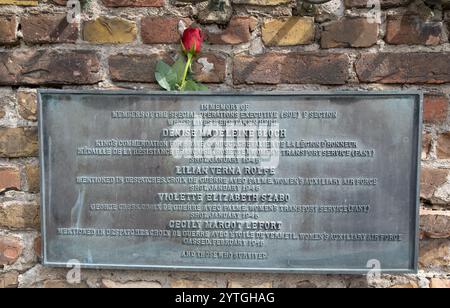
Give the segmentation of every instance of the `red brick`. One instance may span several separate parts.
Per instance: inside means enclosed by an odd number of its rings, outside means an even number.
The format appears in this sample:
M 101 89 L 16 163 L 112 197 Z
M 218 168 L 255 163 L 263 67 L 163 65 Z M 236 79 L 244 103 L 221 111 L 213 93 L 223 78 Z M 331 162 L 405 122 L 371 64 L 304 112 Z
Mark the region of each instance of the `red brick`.
M 450 159 L 450 132 L 449 132 L 438 135 L 436 150 L 437 152 L 437 158 L 440 159 Z
M 17 261 L 21 254 L 23 250 L 23 246 L 18 238 L 17 238 L 10 236 L 0 235 L 0 265 L 9 265 L 13 264 Z
M 443 94 L 427 94 L 424 98 L 424 109 L 423 118 L 424 122 L 429 123 L 436 124 L 440 124 L 446 121 L 448 112 L 448 106 L 449 100 L 447 96 Z
M 181 20 L 185 22 L 186 25 L 189 25 L 193 22 L 189 19 L 176 17 L 147 17 L 142 19 L 141 24 L 141 31 L 142 39 L 145 44 L 171 44 L 180 43 L 181 37 L 178 28 L 179 23 Z
M 400 45 L 400 44 L 413 45 L 439 45 L 442 39 L 444 31 L 444 26 L 442 22 L 431 22 L 423 20 L 420 16 L 412 15 L 406 15 L 402 16 L 390 16 L 387 21 L 387 25 L 385 41 L 389 44 Z
M 0 128 L 0 157 L 9 157 L 13 158 L 22 157 L 37 156 L 38 152 L 38 145 L 37 130 L 34 126 L 29 128 Z
M 73 85 L 94 84 L 102 80 L 99 74 L 100 68 L 100 63 L 98 55 L 92 51 L 61 51 L 39 50 L 23 50 L 10 52 L 0 52 L 0 67 L 7 68 L 0 70 L 0 85 Z
M 15 16 L 0 16 L 0 44 L 7 44 L 5 45 L 13 44 L 17 43 L 17 35 L 16 31 L 17 27 L 17 21 Z
M 235 84 L 313 84 L 336 85 L 345 84 L 349 77 L 348 66 L 349 68 L 349 60 L 348 56 L 344 54 L 314 53 L 290 53 L 286 54 L 276 53 L 268 53 L 260 56 L 238 56 L 234 58 L 233 67 L 233 79 Z
M 5 190 L 10 189 L 20 190 L 21 186 L 20 170 L 16 167 L 12 166 L 6 166 L 0 165 L 0 193 L 4 192 Z
M 168 60 L 168 56 L 160 54 L 140 55 L 124 55 L 120 54 L 118 55 L 114 55 L 109 58 L 109 68 L 112 81 L 121 82 L 131 82 L 154 83 L 155 79 L 154 74 L 156 65 L 159 60 Z
M 225 58 L 212 53 L 204 53 L 199 56 L 195 61 L 193 65 L 193 71 L 195 80 L 204 83 L 221 83 L 225 81 L 226 71 L 226 67 Z
M 109 63 L 111 79 L 117 82 L 131 82 L 154 83 L 156 82 L 154 75 L 156 64 L 159 60 L 163 60 L 170 64 L 174 62 L 169 55 L 165 54 L 141 55 L 126 55 L 120 54 L 109 57 Z M 225 77 L 225 60 L 223 57 L 213 54 L 201 54 L 193 65 L 194 77 L 197 81 L 208 83 L 219 83 L 224 81 Z M 203 67 L 201 62 L 214 66 L 212 67 Z
M 165 2 L 165 0 L 102 0 L 103 4 L 108 7 L 160 7 L 164 6 Z
M 378 25 L 375 23 L 371 23 L 365 18 L 346 18 L 328 23 L 324 25 L 321 37 L 321 47 L 324 48 L 349 47 L 369 47 L 374 45 L 377 43 L 378 35 Z
M 250 42 L 251 37 L 252 33 L 256 27 L 257 21 L 254 17 L 233 17 L 230 21 L 226 29 L 218 32 L 206 31 L 206 35 L 208 43 L 213 44 L 228 44 L 233 45 Z
M 450 53 L 442 53 L 438 52 L 428 53 L 421 52 L 413 53 L 405 53 L 368 53 L 362 54 L 356 63 L 356 71 L 361 82 L 370 82 L 390 84 L 411 84 L 415 83 L 420 84 L 441 84 L 450 82 Z
M 40 14 L 38 15 L 32 15 L 23 17 L 21 21 L 23 38 L 26 43 L 32 44 L 55 43 L 75 43 L 78 37 L 78 24 L 74 23 L 70 24 L 67 21 L 67 14 L 49 15 Z

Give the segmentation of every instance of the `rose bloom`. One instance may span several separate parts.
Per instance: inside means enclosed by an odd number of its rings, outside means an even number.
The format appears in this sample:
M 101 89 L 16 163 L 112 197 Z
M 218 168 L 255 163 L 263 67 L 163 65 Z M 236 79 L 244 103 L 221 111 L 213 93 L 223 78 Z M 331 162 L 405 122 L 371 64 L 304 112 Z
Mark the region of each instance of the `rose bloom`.
M 196 28 L 190 27 L 184 31 L 182 39 L 182 43 L 183 49 L 186 54 L 191 52 L 192 51 L 193 51 L 193 55 L 197 54 L 201 52 L 201 48 L 204 38 L 203 34 L 200 28 Z

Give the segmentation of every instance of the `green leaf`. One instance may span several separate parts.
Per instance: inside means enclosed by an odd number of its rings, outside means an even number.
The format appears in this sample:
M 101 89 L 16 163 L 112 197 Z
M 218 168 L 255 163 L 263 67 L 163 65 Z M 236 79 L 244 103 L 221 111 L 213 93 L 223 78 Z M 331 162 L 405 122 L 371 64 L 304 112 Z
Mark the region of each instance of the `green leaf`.
M 186 91 L 196 91 L 197 87 L 196 83 L 192 80 L 186 80 L 185 86 L 183 90 Z
M 200 83 L 197 83 L 198 91 L 208 91 L 208 87 L 207 86 Z
M 192 81 L 195 85 L 195 91 L 207 91 L 208 89 L 208 87 L 200 83 L 193 80 L 189 80 Z
M 177 78 L 177 72 L 172 69 L 169 65 L 162 61 L 158 61 L 155 72 L 155 78 L 159 85 L 164 89 L 168 91 L 175 90 L 176 90 Z
M 206 86 L 196 82 L 193 80 L 186 80 L 186 82 L 185 86 L 183 90 L 186 91 L 205 91 L 209 89 Z
M 177 76 L 177 84 L 181 84 L 184 72 L 184 70 L 186 63 L 183 57 L 178 57 L 178 58 L 174 64 L 172 66 L 172 70 L 174 70 L 176 72 Z

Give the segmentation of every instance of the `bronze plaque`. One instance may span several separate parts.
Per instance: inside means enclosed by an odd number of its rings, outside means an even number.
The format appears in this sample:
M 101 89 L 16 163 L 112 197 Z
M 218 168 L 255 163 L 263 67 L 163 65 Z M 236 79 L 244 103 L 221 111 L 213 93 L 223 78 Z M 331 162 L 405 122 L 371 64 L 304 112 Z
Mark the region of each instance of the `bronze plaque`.
M 40 143 L 41 147 L 43 264 L 51 266 L 66 266 L 68 262 L 78 262 L 82 267 L 222 271 L 339 273 L 364 273 L 376 265 L 384 272 L 413 272 L 417 271 L 418 187 L 422 96 L 417 93 L 354 92 L 332 93 L 239 93 L 235 94 L 193 93 L 85 92 L 45 90 L 40 92 Z

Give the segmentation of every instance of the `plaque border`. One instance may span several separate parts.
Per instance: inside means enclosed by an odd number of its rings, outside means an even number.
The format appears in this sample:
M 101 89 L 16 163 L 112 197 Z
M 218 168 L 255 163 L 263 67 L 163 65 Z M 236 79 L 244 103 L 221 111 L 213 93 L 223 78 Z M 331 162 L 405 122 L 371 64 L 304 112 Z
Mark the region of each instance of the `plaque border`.
M 42 266 L 54 268 L 70 268 L 76 265 L 82 269 L 131 270 L 176 271 L 199 272 L 238 273 L 316 274 L 333 274 L 356 275 L 367 274 L 371 272 L 377 272 L 385 274 L 418 274 L 420 215 L 420 183 L 423 122 L 423 105 L 424 95 L 422 90 L 394 90 L 386 91 L 372 90 L 356 91 L 352 90 L 302 91 L 235 91 L 177 92 L 155 91 L 109 90 L 43 89 L 37 89 L 38 105 L 38 133 L 40 176 L 40 195 L 41 249 L 42 253 L 40 257 Z M 413 252 L 414 254 L 411 259 L 413 263 L 409 269 L 392 269 L 379 271 L 369 268 L 362 269 L 310 268 L 270 268 L 248 267 L 224 267 L 202 266 L 180 266 L 107 264 L 91 264 L 83 263 L 75 264 L 47 261 L 46 246 L 46 206 L 45 182 L 44 153 L 44 147 L 42 135 L 43 131 L 42 94 L 92 95 L 154 96 L 177 96 L 181 97 L 204 96 L 267 96 L 271 97 L 284 96 L 347 97 L 371 97 L 394 96 L 414 98 L 415 110 L 415 119 L 413 125 L 417 130 L 417 150 L 415 200 L 415 219 L 414 224 L 415 236 Z

